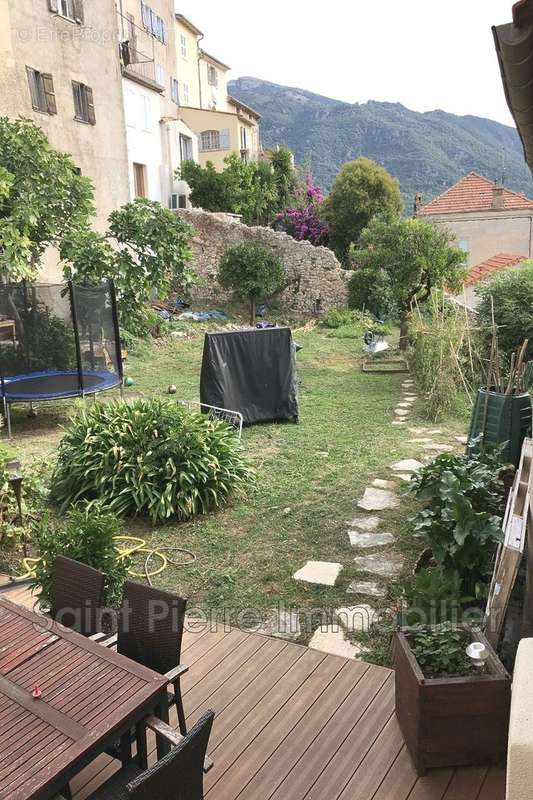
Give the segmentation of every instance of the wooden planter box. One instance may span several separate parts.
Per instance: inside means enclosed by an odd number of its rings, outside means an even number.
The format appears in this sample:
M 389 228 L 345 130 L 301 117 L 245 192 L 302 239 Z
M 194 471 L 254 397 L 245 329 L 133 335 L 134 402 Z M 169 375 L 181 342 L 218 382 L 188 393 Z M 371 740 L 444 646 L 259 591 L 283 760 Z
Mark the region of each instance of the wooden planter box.
M 408 642 L 409 629 L 402 629 L 395 634 L 394 650 L 396 698 L 396 714 L 409 751 L 419 775 L 431 768 L 459 766 L 501 764 L 506 758 L 510 705 L 511 683 L 509 675 L 488 642 L 480 632 L 473 633 L 468 626 L 463 626 L 470 636 L 470 641 L 482 641 L 490 652 L 484 674 L 455 678 L 425 678 Z

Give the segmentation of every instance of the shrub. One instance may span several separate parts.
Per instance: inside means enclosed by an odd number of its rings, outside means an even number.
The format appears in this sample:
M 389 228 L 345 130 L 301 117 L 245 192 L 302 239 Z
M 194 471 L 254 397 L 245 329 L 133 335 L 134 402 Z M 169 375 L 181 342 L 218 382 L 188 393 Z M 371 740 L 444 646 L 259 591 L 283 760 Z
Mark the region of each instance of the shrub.
M 460 580 L 458 574 L 449 574 L 441 567 L 436 567 L 421 569 L 417 574 L 406 579 L 404 583 L 404 602 L 400 617 L 400 624 L 411 626 L 418 624 L 437 624 L 454 618 L 458 619 L 461 606 L 471 599 L 461 595 Z
M 504 471 L 499 450 L 480 449 L 474 442 L 467 454 L 459 455 L 444 453 L 420 470 L 413 480 L 410 489 L 419 500 L 426 501 L 426 505 L 413 518 L 414 530 L 427 536 L 436 562 L 450 576 L 458 575 L 461 594 L 471 597 L 477 597 L 483 594 L 485 586 L 492 571 L 492 563 L 495 551 L 502 538 L 501 523 L 505 494 Z
M 422 629 L 412 634 L 409 642 L 413 653 L 426 677 L 462 676 L 472 674 L 476 669 L 465 652 L 470 640 L 464 630 L 458 629 L 447 621 L 430 630 Z
M 179 404 L 157 400 L 139 400 L 129 403 L 123 401 L 97 405 L 80 411 L 71 421 L 60 444 L 58 460 L 52 481 L 52 497 L 63 509 L 80 501 L 104 501 L 111 511 L 119 515 L 149 515 L 154 522 L 174 517 L 184 520 L 222 506 L 237 489 L 250 481 L 253 473 L 242 457 L 238 440 L 231 428 L 226 424 L 202 414 L 189 412 Z
M 43 462 L 35 462 L 29 467 L 22 467 L 22 475 L 23 479 L 21 496 L 22 504 L 22 519 L 20 519 L 18 506 L 15 494 L 9 481 L 11 476 L 7 468 L 7 463 L 16 456 L 5 445 L 0 445 L 0 550 L 17 550 L 21 545 L 26 555 L 26 545 L 32 538 L 36 521 L 41 518 L 43 509 L 48 496 L 48 465 Z
M 106 576 L 105 585 L 105 603 L 110 606 L 120 606 L 123 583 L 127 576 L 128 561 L 122 558 L 118 560 L 114 537 L 120 533 L 120 526 L 115 515 L 98 502 L 84 507 L 76 506 L 70 509 L 66 515 L 64 525 L 52 525 L 49 520 L 45 518 L 38 529 L 35 542 L 40 560 L 36 564 L 32 587 L 37 588 L 40 601 L 44 604 L 49 604 L 54 571 L 55 558 L 59 555 L 63 555 L 100 570 Z
M 425 396 L 423 412 L 428 419 L 436 422 L 450 411 L 460 391 L 465 390 L 470 396 L 477 382 L 480 371 L 480 362 L 475 337 L 471 336 L 469 322 L 465 312 L 456 306 L 442 302 L 442 295 L 434 293 L 429 309 L 424 315 L 417 311 L 411 315 L 409 330 L 409 364 L 417 385 Z
M 331 308 L 322 316 L 320 324 L 324 327 L 332 329 L 336 329 L 348 326 L 357 326 L 362 332 L 369 330 L 375 333 L 386 335 L 391 333 L 389 326 L 377 321 L 369 314 L 351 309 L 341 309 Z
M 254 242 L 248 241 L 230 247 L 223 256 L 220 263 L 218 279 L 222 287 L 233 291 L 235 297 L 242 300 L 247 299 L 250 304 L 250 325 L 255 325 L 256 309 L 257 300 L 264 300 L 282 289 L 285 283 L 285 272 L 281 260 L 270 251 Z
M 478 329 L 482 345 L 487 357 L 490 352 L 492 336 L 492 308 L 491 297 L 493 298 L 494 320 L 498 330 L 498 344 L 500 353 L 508 363 L 501 366 L 508 368 L 511 354 L 519 349 L 524 339 L 529 339 L 528 358 L 533 358 L 533 262 L 528 262 L 524 267 L 505 271 L 482 283 L 476 291 L 481 300 L 476 309 Z
M 288 208 L 278 215 L 272 226 L 277 230 L 285 232 L 298 241 L 308 241 L 315 246 L 328 244 L 329 226 L 319 217 L 319 209 L 323 201 L 323 196 L 320 187 L 314 183 L 309 174 L 297 187 L 294 198 L 295 202 L 294 206 Z

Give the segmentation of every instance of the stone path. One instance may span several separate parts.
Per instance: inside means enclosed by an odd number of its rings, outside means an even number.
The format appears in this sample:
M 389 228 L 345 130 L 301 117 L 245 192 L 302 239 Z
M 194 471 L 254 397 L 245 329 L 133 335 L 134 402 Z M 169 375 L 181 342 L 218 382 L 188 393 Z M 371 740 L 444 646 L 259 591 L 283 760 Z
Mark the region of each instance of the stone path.
M 385 529 L 385 521 L 376 513 L 399 509 L 401 501 L 398 491 L 401 484 L 410 482 L 418 470 L 440 453 L 451 452 L 466 442 L 466 436 L 454 436 L 456 445 L 434 441 L 432 437 L 444 434 L 441 429 L 425 427 L 408 427 L 410 417 L 418 397 L 412 380 L 408 379 L 401 384 L 402 395 L 394 410 L 393 426 L 404 426 L 414 437 L 409 440 L 425 459 L 405 458 L 390 465 L 391 474 L 390 479 L 374 478 L 357 503 L 357 508 L 366 513 L 349 520 L 347 533 L 351 546 L 364 553 L 354 555 L 353 564 L 362 574 L 361 579 L 352 580 L 346 590 L 347 595 L 358 595 L 370 600 L 356 605 L 347 604 L 335 610 L 333 623 L 322 626 L 315 631 L 308 647 L 354 659 L 364 657 L 367 651 L 362 644 L 346 638 L 347 634 L 355 635 L 368 632 L 379 619 L 379 613 L 375 607 L 386 595 L 388 582 L 400 575 L 403 567 L 403 557 L 394 551 L 395 533 Z M 342 570 L 342 564 L 317 561 L 309 561 L 293 575 L 294 579 L 324 586 L 334 586 Z M 364 555 L 365 549 L 374 551 Z

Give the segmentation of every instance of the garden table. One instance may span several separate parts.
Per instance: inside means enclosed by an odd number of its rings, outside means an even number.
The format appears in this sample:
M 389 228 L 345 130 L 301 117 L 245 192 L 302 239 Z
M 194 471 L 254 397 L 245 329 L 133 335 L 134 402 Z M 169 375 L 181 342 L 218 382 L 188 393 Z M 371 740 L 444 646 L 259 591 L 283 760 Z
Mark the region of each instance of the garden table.
M 123 764 L 131 759 L 130 729 L 136 727 L 139 759 L 143 767 L 146 757 L 146 744 L 143 720 L 148 714 L 157 713 L 164 719 L 168 719 L 167 684 L 165 677 L 54 622 L 0 597 L 0 800 L 48 800 L 54 797 L 84 766 L 120 739 Z

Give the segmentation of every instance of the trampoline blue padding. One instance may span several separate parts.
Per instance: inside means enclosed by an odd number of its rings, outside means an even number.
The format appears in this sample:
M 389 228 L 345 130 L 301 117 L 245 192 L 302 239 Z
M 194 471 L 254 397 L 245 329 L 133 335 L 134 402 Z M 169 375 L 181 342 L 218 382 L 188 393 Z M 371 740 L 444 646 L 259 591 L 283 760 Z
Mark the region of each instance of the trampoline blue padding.
M 106 371 L 84 370 L 82 374 L 82 380 L 83 390 L 80 386 L 80 377 L 77 370 L 70 371 L 47 371 L 30 373 L 5 377 L 2 383 L 1 394 L 7 403 L 20 402 L 32 402 L 65 399 L 104 391 L 115 388 L 121 384 L 121 377 L 116 373 Z

